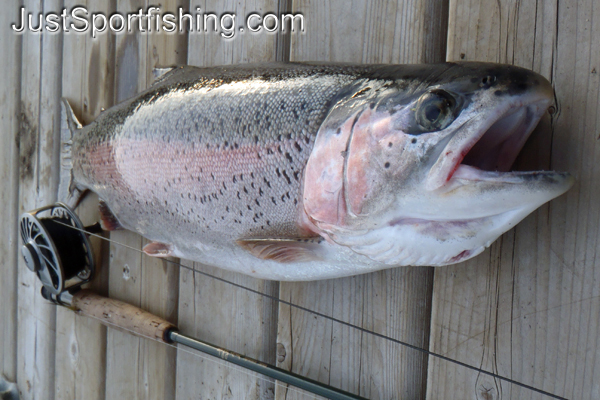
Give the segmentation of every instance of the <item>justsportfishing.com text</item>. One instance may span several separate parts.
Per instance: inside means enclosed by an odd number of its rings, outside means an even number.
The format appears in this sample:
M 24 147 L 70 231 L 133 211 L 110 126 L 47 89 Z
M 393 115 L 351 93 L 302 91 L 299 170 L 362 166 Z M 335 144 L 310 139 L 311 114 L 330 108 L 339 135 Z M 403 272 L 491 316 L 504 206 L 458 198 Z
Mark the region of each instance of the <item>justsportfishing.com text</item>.
M 176 12 L 162 12 L 160 7 L 150 6 L 145 10 L 141 8 L 135 12 L 123 13 L 116 12 L 109 15 L 101 12 L 89 12 L 87 8 L 80 6 L 68 10 L 64 8 L 59 12 L 35 13 L 29 12 L 25 7 L 21 7 L 17 22 L 11 25 L 12 30 L 17 33 L 30 32 L 56 32 L 61 31 L 66 32 L 89 33 L 95 38 L 100 34 L 111 32 L 116 34 L 136 31 L 144 33 L 163 32 L 217 33 L 227 40 L 233 38 L 239 33 L 264 33 L 285 32 L 300 33 L 304 32 L 305 26 L 304 15 L 297 13 L 263 13 L 251 12 L 245 16 L 239 16 L 234 13 L 205 13 L 199 7 L 191 12 L 179 8 Z

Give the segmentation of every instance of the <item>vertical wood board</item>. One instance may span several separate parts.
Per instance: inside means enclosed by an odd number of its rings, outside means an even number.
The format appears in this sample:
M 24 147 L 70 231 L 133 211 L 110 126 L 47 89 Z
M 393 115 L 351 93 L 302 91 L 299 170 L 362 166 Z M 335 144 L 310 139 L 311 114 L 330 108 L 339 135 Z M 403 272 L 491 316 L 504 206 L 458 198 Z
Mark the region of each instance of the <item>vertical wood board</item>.
M 61 35 L 38 34 L 26 31 L 22 37 L 21 106 L 21 130 L 19 140 L 19 194 L 20 212 L 28 211 L 55 201 L 57 188 L 58 146 L 59 131 L 56 118 L 60 92 L 60 83 L 62 39 Z M 19 257 L 18 270 L 18 311 L 17 356 L 18 364 L 17 375 L 19 391 L 23 399 L 54 399 L 55 363 L 55 336 L 56 308 L 40 296 L 41 283 L 28 269 Z M 40 12 L 44 9 L 57 9 L 59 1 L 24 1 L 25 7 L 35 13 Z
M 1 62 L 4 73 L 0 83 L 0 140 L 3 144 L 0 150 L 0 177 L 3 187 L 0 193 L 0 224 L 3 228 L 3 233 L 0 240 L 0 291 L 2 298 L 0 305 L 0 321 L 3 321 L 0 328 L 0 376 L 12 382 L 16 382 L 17 372 L 17 306 L 18 282 L 17 278 L 18 248 L 21 244 L 18 228 L 19 209 L 18 205 L 19 187 L 19 129 L 21 51 L 21 36 L 13 33 L 10 27 L 18 14 L 18 3 L 12 2 L 0 16 L 0 25 L 10 30 L 9 34 L 0 35 L 0 54 L 5 55 Z

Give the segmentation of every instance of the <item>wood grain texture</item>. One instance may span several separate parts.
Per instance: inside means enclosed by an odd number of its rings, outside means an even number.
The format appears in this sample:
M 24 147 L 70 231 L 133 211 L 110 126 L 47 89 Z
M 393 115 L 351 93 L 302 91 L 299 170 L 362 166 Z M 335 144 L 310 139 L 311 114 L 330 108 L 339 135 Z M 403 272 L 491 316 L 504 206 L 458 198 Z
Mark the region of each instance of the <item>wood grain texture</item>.
M 60 133 L 55 115 L 59 115 L 60 81 L 62 54 L 62 39 L 60 35 L 39 34 L 27 32 L 22 35 L 21 112 L 21 122 L 19 142 L 19 194 L 20 212 L 28 211 L 55 201 L 58 182 L 58 140 Z M 40 296 L 41 285 L 36 276 L 29 271 L 19 256 L 18 271 L 18 368 L 17 373 L 18 387 L 23 399 L 54 399 L 55 365 L 55 336 L 56 308 Z M 25 1 L 23 5 L 36 15 L 44 8 L 58 8 L 59 1 L 32 1 Z
M 106 355 L 106 328 L 98 322 L 88 318 L 78 316 L 70 310 L 57 307 L 55 399 L 95 399 L 100 400 L 105 398 Z M 62 65 L 62 96 L 68 99 L 82 124 L 88 124 L 99 114 L 102 108 L 110 107 L 114 100 L 114 75 L 111 67 L 114 63 L 114 37 L 104 35 L 94 39 L 90 35 L 72 34 L 63 34 L 63 60 L 69 60 Z M 96 275 L 88 287 L 99 293 L 106 294 L 108 290 L 108 244 L 97 238 L 90 238 L 96 264 Z M 85 227 L 99 220 L 97 195 L 88 195 L 76 210 Z M 115 5 L 108 1 L 103 7 L 93 7 L 94 12 L 112 13 Z M 63 5 L 69 9 L 76 6 L 92 8 L 92 4 L 72 1 L 68 1 Z
M 291 40 L 291 57 L 293 61 L 339 61 L 363 63 L 395 63 L 434 62 L 443 60 L 445 52 L 445 38 L 446 10 L 442 2 L 426 1 L 397 2 L 293 1 L 293 10 L 304 15 L 307 27 L 304 35 L 292 35 Z M 279 366 L 368 398 L 423 398 L 425 394 L 427 369 L 427 357 L 394 343 L 282 304 L 279 315 L 278 350 L 283 356 L 278 358 Z M 280 283 L 280 298 L 323 313 L 368 330 L 422 347 L 428 347 L 430 300 L 434 272 L 428 268 L 398 268 L 365 275 L 321 282 L 299 283 Z M 277 388 L 276 399 L 306 398 L 310 396 Z
M 464 264 L 437 269 L 435 275 L 431 343 L 432 350 L 561 396 L 576 399 L 598 398 L 600 394 L 598 341 L 600 308 L 598 280 L 600 276 L 600 260 L 597 255 L 600 242 L 600 189 L 597 183 L 600 178 L 600 80 L 598 76 L 600 61 L 600 3 L 591 0 L 574 3 L 561 1 L 538 2 L 457 0 L 450 3 L 448 60 L 476 60 L 512 63 L 536 70 L 551 80 L 558 100 L 558 112 L 541 123 L 516 162 L 519 169 L 549 169 L 572 172 L 578 181 L 568 193 L 537 210 L 478 257 Z M 443 361 L 430 359 L 428 398 L 529 399 L 549 398 L 533 391 L 504 383 Z
M 0 305 L 0 362 L 0 376 L 16 383 L 17 373 L 17 305 L 18 301 L 17 292 L 18 282 L 17 277 L 18 249 L 21 244 L 18 228 L 19 209 L 18 205 L 19 187 L 19 118 L 20 100 L 21 40 L 21 36 L 13 33 L 12 28 L 9 34 L 0 35 L 0 53 L 5 55 L 0 61 L 1 69 L 5 72 L 0 80 L 0 140 L 3 144 L 0 149 L 0 177 L 3 187 L 0 191 L 0 226 L 4 227 L 0 242 L 0 291 L 2 298 Z M 18 4 L 13 2 L 4 11 L 0 16 L 0 25 L 10 29 L 10 24 L 15 23 L 18 13 Z
M 106 398 L 171 399 L 175 397 L 175 379 L 176 353 L 175 349 L 147 339 L 138 338 L 109 328 L 107 344 L 107 371 Z M 148 257 L 112 242 L 110 250 L 109 296 L 133 304 L 173 323 L 177 323 L 177 301 L 179 270 L 165 260 Z M 122 101 L 145 89 L 153 83 L 152 72 L 153 67 L 181 63 L 185 58 L 185 37 L 178 35 L 167 35 L 163 32 L 145 33 L 134 32 L 130 34 L 118 35 L 116 39 L 115 82 L 116 103 Z M 111 232 L 111 240 L 139 249 L 147 242 L 138 235 L 124 231 Z M 138 0 L 118 2 L 117 9 L 120 13 L 136 12 L 141 8 L 145 12 L 152 3 Z M 161 2 L 162 12 L 173 11 L 183 2 L 173 0 Z
M 328 2 L 305 0 L 295 0 L 293 4 L 293 10 L 303 14 L 305 18 L 305 35 L 292 35 L 291 61 L 326 61 L 368 63 L 422 63 L 443 62 L 446 49 L 447 6 L 441 2 L 419 0 L 401 1 L 388 1 L 384 0 L 370 1 L 338 1 Z

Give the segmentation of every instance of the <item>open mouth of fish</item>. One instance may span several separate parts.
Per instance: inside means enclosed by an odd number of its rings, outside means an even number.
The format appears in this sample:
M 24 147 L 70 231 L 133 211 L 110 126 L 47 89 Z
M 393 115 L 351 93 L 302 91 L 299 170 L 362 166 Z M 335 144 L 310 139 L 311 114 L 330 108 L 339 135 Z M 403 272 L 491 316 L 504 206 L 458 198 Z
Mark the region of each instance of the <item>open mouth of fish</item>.
M 526 211 L 529 213 L 542 204 L 560 195 L 570 188 L 574 181 L 570 174 L 550 171 L 511 171 L 511 167 L 534 129 L 552 104 L 552 97 L 535 95 L 528 98 L 514 100 L 508 104 L 488 113 L 484 118 L 467 120 L 459 130 L 466 130 L 470 135 L 451 139 L 430 171 L 426 187 L 444 197 L 454 197 L 455 201 L 447 202 L 446 215 L 452 215 L 452 218 L 433 218 L 439 222 L 464 222 L 496 217 L 507 213 L 519 215 Z
M 545 173 L 540 171 L 532 172 L 509 172 L 515 160 L 532 132 L 538 124 L 542 116 L 548 109 L 550 101 L 545 99 L 526 105 L 516 104 L 498 112 L 496 118 L 489 118 L 486 124 L 481 127 L 479 133 L 466 142 L 463 147 L 459 149 L 459 155 L 449 171 L 446 180 L 449 181 L 453 178 L 481 180 L 492 180 L 518 183 L 514 179 L 525 174 L 526 175 Z

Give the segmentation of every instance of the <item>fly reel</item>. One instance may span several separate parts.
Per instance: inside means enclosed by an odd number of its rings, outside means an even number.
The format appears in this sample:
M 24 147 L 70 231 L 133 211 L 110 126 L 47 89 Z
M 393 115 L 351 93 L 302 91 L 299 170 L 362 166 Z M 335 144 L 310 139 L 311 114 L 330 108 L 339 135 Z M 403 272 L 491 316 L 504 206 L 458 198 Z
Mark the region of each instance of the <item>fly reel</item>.
M 23 214 L 20 219 L 20 231 L 23 244 L 21 252 L 28 268 L 37 275 L 43 285 L 42 295 L 49 300 L 57 301 L 62 293 L 79 287 L 92 279 L 95 269 L 92 249 L 82 223 L 72 210 L 62 203 L 55 203 Z

